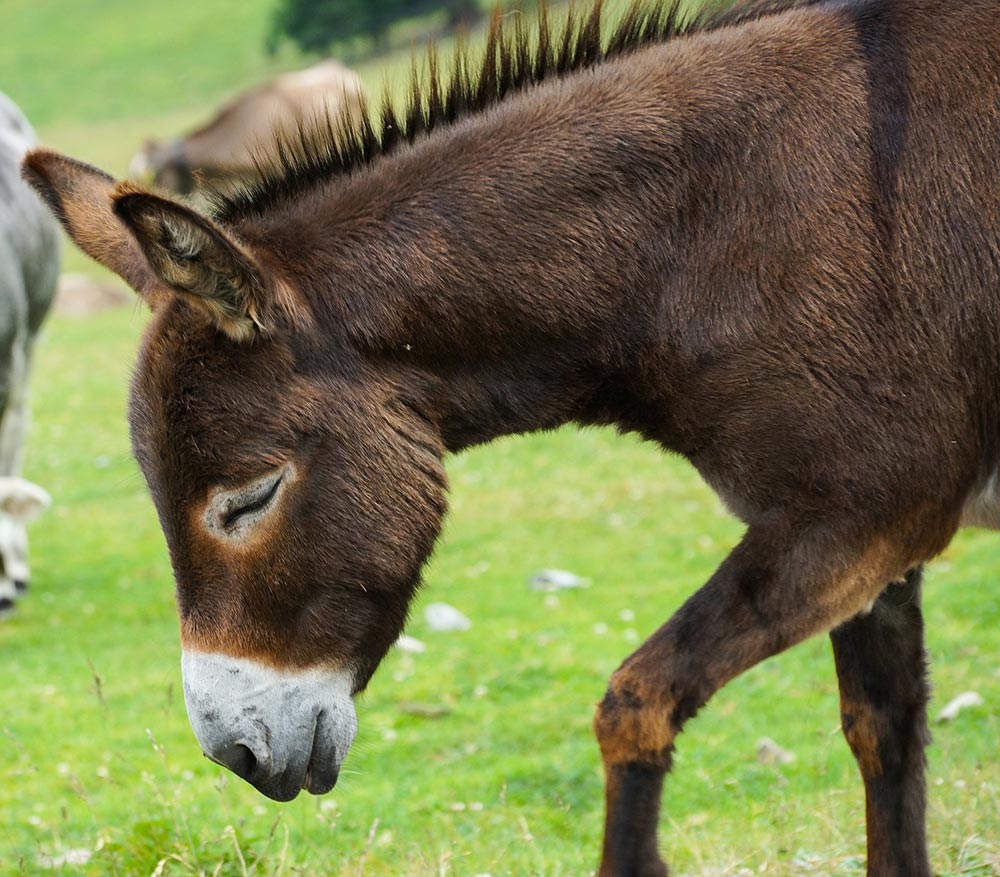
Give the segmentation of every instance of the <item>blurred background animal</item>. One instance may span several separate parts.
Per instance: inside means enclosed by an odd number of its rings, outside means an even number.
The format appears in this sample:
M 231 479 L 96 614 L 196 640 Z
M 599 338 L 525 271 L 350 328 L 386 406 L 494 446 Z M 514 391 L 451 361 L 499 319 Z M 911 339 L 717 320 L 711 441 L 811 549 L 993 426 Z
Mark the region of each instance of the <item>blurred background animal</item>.
M 261 86 L 242 93 L 222 107 L 209 123 L 186 135 L 165 143 L 149 140 L 131 162 L 128 170 L 132 176 L 145 178 L 161 188 L 188 195 L 203 185 L 220 188 L 252 182 L 260 177 L 253 158 L 262 145 L 294 133 L 300 123 L 328 117 L 332 119 L 357 116 L 365 99 L 365 90 L 359 77 L 339 61 L 328 59 L 306 69 L 281 75 Z
M 15 476 L 20 472 L 28 417 L 27 384 L 34 340 L 52 302 L 58 281 L 60 241 L 57 223 L 19 176 L 20 157 L 37 141 L 34 132 L 19 108 L 0 92 L 0 559 L 0 614 L 11 610 L 17 593 L 27 588 L 30 575 L 25 524 L 48 503 L 48 495 L 40 488 Z
M 26 524 L 39 515 L 51 502 L 47 491 L 33 483 L 17 476 L 0 476 L 0 562 L 0 603 L 3 612 L 10 612 L 17 595 L 27 589 L 30 578 Z

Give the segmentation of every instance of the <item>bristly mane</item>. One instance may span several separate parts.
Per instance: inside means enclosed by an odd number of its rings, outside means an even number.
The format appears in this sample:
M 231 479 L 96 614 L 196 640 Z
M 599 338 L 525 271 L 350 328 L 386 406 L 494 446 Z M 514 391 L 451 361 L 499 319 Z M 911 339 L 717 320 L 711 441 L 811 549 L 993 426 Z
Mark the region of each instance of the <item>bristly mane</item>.
M 596 0 L 588 15 L 578 17 L 571 8 L 561 29 L 550 26 L 546 2 L 538 6 L 536 37 L 532 38 L 520 13 L 513 13 L 513 26 L 505 25 L 505 16 L 496 8 L 487 33 L 482 59 L 476 71 L 463 39 L 457 41 L 452 73 L 443 82 L 433 44 L 427 49 L 426 74 L 422 78 L 414 59 L 405 114 L 400 118 L 388 93 L 384 94 L 377 114 L 366 108 L 350 123 L 328 116 L 300 120 L 295 135 L 279 137 L 255 158 L 259 179 L 233 192 L 209 191 L 215 217 L 226 223 L 263 213 L 323 181 L 365 166 L 434 130 L 483 111 L 510 96 L 549 79 L 558 78 L 651 45 L 698 32 L 704 32 L 827 1 L 814 0 L 705 0 L 693 13 L 682 13 L 683 0 L 634 0 L 605 44 L 601 26 L 602 0 Z

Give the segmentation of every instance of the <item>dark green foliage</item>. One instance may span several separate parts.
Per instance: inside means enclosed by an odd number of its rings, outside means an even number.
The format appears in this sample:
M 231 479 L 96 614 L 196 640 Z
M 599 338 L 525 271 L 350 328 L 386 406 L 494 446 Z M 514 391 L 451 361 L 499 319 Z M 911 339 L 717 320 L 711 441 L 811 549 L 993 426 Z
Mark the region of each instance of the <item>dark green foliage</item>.
M 479 11 L 477 0 L 279 0 L 274 17 L 268 48 L 274 48 L 281 37 L 287 36 L 305 51 L 323 53 L 333 45 L 360 37 L 370 38 L 377 50 L 385 48 L 388 31 L 392 24 L 402 19 L 422 16 L 441 10 L 445 10 L 450 26 L 473 21 Z

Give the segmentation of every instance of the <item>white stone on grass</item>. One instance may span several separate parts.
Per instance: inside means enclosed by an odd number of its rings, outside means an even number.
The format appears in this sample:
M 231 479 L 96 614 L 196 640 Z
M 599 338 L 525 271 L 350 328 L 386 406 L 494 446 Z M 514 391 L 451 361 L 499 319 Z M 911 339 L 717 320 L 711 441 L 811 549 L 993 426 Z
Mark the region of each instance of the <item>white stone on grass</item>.
M 425 619 L 430 629 L 435 632 L 467 631 L 472 627 L 471 622 L 464 614 L 454 607 L 446 603 L 436 602 L 428 605 L 425 609 Z
M 66 866 L 79 866 L 86 865 L 94 853 L 90 850 L 85 848 L 73 848 L 51 856 L 39 856 L 39 864 L 45 868 L 61 870 Z
M 761 764 L 778 765 L 786 765 L 791 763 L 796 760 L 796 755 L 782 747 L 770 738 L 764 737 L 759 740 L 757 744 L 757 759 Z
M 974 691 L 967 691 L 953 698 L 940 712 L 937 717 L 938 723 L 945 723 L 954 720 L 962 710 L 969 708 L 983 705 L 985 702 L 979 693 Z
M 585 588 L 589 586 L 589 580 L 582 578 L 571 572 L 557 569 L 544 569 L 533 574 L 529 580 L 529 586 L 534 590 L 551 592 L 559 590 Z
M 402 633 L 395 643 L 395 647 L 404 652 L 414 654 L 423 654 L 426 650 L 426 645 L 420 640 Z

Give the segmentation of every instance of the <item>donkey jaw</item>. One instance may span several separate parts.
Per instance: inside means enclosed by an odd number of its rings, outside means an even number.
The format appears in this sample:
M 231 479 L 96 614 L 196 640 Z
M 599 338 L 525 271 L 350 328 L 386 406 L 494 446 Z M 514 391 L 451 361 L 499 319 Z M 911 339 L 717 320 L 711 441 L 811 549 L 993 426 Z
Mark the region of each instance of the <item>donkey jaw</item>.
M 233 771 L 269 798 L 283 802 L 295 798 L 303 787 L 312 794 L 323 794 L 334 788 L 340 768 L 357 731 L 357 722 L 352 696 L 354 680 L 351 673 L 329 669 L 279 670 L 249 659 L 220 654 L 185 650 L 182 657 L 184 697 L 189 719 L 197 739 L 207 757 Z

